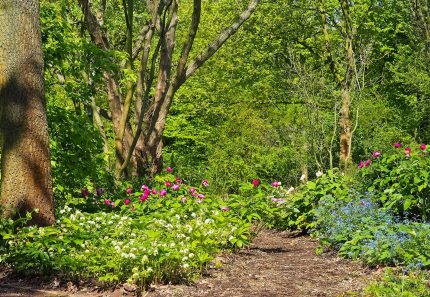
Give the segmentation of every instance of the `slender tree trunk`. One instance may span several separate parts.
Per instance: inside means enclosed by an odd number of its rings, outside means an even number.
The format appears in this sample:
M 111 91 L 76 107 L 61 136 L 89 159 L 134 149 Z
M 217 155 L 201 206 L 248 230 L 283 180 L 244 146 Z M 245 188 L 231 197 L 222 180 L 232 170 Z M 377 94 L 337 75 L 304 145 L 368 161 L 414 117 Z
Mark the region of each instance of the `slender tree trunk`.
M 339 157 L 340 165 L 339 163 L 340 168 L 344 170 L 348 165 L 350 161 L 350 153 L 351 133 L 350 110 L 351 100 L 349 90 L 342 88 L 341 93 L 341 106 L 339 118 L 340 132 L 340 153 Z
M 5 208 L 5 216 L 12 217 L 15 209 L 21 214 L 38 208 L 38 212 L 33 214 L 33 222 L 40 225 L 49 225 L 55 222 L 53 206 L 53 198 L 47 121 L 43 85 L 43 55 L 41 45 L 41 36 L 39 18 L 39 0 L 3 0 L 0 4 L 0 97 L 2 110 L 1 117 L 2 148 L 1 169 L 1 188 L 0 205 Z

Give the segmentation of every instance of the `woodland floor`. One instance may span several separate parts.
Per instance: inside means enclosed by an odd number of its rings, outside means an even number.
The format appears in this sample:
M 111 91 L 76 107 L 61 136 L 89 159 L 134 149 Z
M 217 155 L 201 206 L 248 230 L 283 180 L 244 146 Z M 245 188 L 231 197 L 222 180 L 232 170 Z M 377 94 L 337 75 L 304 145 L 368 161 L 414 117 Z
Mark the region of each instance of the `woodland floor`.
M 193 285 L 154 285 L 149 292 L 142 292 L 141 296 L 154 297 L 213 297 L 217 296 L 234 297 L 260 297 L 283 296 L 299 297 L 318 296 L 351 296 L 345 292 L 358 292 L 352 296 L 365 296 L 360 293 L 362 288 L 380 273 L 363 267 L 358 263 L 338 258 L 333 253 L 325 253 L 319 256 L 315 255 L 316 241 L 306 236 L 293 237 L 290 233 L 264 230 L 260 232 L 249 247 L 232 254 L 224 254 L 216 259 L 223 264 L 220 268 L 211 269 Z M 136 296 L 136 292 L 130 292 L 121 287 L 111 291 L 97 292 L 97 287 L 86 287 L 84 284 L 78 287 L 71 283 L 62 284 L 52 281 L 43 283 L 37 280 L 21 280 L 16 277 L 12 277 L 0 269 L 0 296 L 11 297 L 35 296 L 104 297 Z

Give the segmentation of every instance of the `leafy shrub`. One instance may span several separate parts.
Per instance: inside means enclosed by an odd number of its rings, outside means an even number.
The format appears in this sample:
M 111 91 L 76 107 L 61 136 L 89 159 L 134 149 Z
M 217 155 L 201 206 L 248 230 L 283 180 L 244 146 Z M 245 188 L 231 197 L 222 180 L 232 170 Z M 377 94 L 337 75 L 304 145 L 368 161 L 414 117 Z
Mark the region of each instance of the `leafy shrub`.
M 80 193 L 76 190 L 81 188 L 83 184 L 90 187 L 96 182 L 103 183 L 108 183 L 110 179 L 109 174 L 106 170 L 106 161 L 103 155 L 103 143 L 98 131 L 96 131 L 92 124 L 85 115 L 78 115 L 68 110 L 56 107 L 50 107 L 48 110 L 50 141 L 50 145 L 52 156 L 52 169 L 55 199 L 58 209 L 65 205 L 67 199 L 74 197 L 78 197 Z
M 289 229 L 301 229 L 306 230 L 313 229 L 315 224 L 314 216 L 315 214 L 315 210 L 321 201 L 329 197 L 333 197 L 337 200 L 343 200 L 347 198 L 349 186 L 349 180 L 343 176 L 336 170 L 330 170 L 325 174 L 323 174 L 314 181 L 309 181 L 285 204 L 287 223 Z
M 377 297 L 390 297 L 394 296 L 415 297 L 426 297 L 430 296 L 429 287 L 429 276 L 428 272 L 410 272 L 405 275 L 401 273 L 396 272 L 392 270 L 388 270 L 384 275 L 382 279 L 369 285 L 365 290 L 366 296 Z
M 429 181 L 430 173 L 430 158 L 424 144 L 419 150 L 415 149 L 405 148 L 405 151 L 399 147 L 397 152 L 393 154 L 382 155 L 374 159 L 370 166 L 366 167 L 361 170 L 363 183 L 368 190 L 376 192 L 376 196 L 380 205 L 393 210 L 397 215 L 404 216 L 410 216 L 417 215 L 425 221 L 429 218 L 430 210 L 430 185 Z
M 337 201 L 333 199 L 323 201 L 316 211 L 316 229 L 314 235 L 318 237 L 323 245 L 337 249 L 342 256 L 355 259 L 359 258 L 369 265 L 383 264 L 388 265 L 414 265 L 430 267 L 430 225 L 424 223 L 401 221 L 392 214 L 390 210 L 381 208 L 368 197 L 356 197 L 353 201 L 347 202 Z

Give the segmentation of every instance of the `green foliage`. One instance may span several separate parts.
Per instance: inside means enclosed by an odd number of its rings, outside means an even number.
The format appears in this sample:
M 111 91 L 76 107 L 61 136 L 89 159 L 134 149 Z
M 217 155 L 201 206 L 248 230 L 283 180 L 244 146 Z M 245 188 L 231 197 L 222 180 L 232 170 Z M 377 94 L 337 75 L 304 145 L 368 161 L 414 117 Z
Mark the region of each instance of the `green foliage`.
M 174 176 L 167 175 L 154 179 L 150 195 L 146 187 L 138 191 L 127 190 L 122 192 L 123 200 L 117 193 L 115 201 L 108 199 L 109 193 L 98 192 L 97 198 L 104 202 L 97 201 L 87 193 L 83 192 L 87 200 L 105 210 L 93 213 L 83 212 L 65 206 L 60 212 L 60 217 L 55 226 L 41 228 L 33 227 L 20 228 L 16 233 L 2 233 L 3 240 L 7 242 L 6 252 L 1 260 L 11 265 L 16 271 L 28 274 L 61 274 L 64 278 L 96 279 L 105 283 L 129 282 L 144 286 L 154 281 L 176 281 L 190 278 L 195 272 L 199 271 L 223 249 L 231 249 L 243 247 L 249 243 L 251 234 L 249 220 L 238 216 L 227 208 L 225 201 L 207 196 L 203 198 L 201 189 L 189 187 L 180 183 L 180 189 L 167 188 L 164 183 Z M 153 189 L 157 189 L 157 194 L 153 194 Z M 147 195 L 145 199 L 141 199 L 143 195 Z
M 51 106 L 48 110 L 50 141 L 50 146 L 52 155 L 51 159 L 54 188 L 54 193 L 57 207 L 60 208 L 65 204 L 66 200 L 81 194 L 76 191 L 84 186 L 94 188 L 93 183 L 108 183 L 110 176 L 106 169 L 107 161 L 103 153 L 103 146 L 101 137 L 87 117 L 83 115 L 78 115 L 66 109 Z
M 372 165 L 361 170 L 364 184 L 370 191 L 375 191 L 380 204 L 384 207 L 394 210 L 396 214 L 409 216 L 420 216 L 425 222 L 429 217 L 430 190 L 429 179 L 430 173 L 428 169 L 430 165 L 430 159 L 427 150 L 418 149 L 414 146 L 409 157 L 407 152 L 400 148 L 394 154 L 384 154 L 372 162 Z
M 428 272 L 419 272 L 401 273 L 391 270 L 387 270 L 384 274 L 383 278 L 379 281 L 373 283 L 366 287 L 365 292 L 366 296 L 379 297 L 403 296 L 406 297 L 426 297 L 430 296 L 429 287 L 429 276 Z
M 288 224 L 289 228 L 294 229 L 302 229 L 306 230 L 313 229 L 315 225 L 314 217 L 316 208 L 320 203 L 326 199 L 335 199 L 341 201 L 348 199 L 348 191 L 349 187 L 348 182 L 348 178 L 344 176 L 336 170 L 330 170 L 315 180 L 307 182 L 300 190 L 297 194 L 292 197 L 285 206 L 287 212 Z

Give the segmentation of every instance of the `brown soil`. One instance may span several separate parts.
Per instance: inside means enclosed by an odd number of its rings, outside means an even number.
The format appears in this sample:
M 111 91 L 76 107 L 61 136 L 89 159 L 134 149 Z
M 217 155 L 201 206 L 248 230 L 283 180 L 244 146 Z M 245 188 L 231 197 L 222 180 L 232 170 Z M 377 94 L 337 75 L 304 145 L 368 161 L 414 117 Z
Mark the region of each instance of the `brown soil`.
M 192 285 L 154 285 L 149 292 L 144 292 L 141 296 L 154 297 L 213 297 L 217 296 L 234 297 L 256 297 L 289 296 L 293 297 L 326 296 L 339 296 L 351 291 L 360 292 L 363 287 L 376 276 L 377 272 L 363 267 L 358 263 L 338 258 L 334 254 L 326 253 L 319 256 L 315 255 L 316 241 L 306 236 L 292 237 L 290 233 L 269 231 L 262 231 L 248 248 L 233 254 L 227 254 L 217 258 L 216 262 L 223 264 L 220 268 L 210 269 L 202 278 Z M 5 284 L 7 277 L 0 275 L 0 296 L 7 297 L 40 296 L 105 297 L 133 296 L 135 293 L 129 293 L 122 288 L 107 292 L 95 292 L 95 288 L 78 289 L 70 283 L 61 289 L 50 290 L 45 286 L 30 286 L 24 288 L 22 283 Z M 358 292 L 356 297 L 362 295 Z

